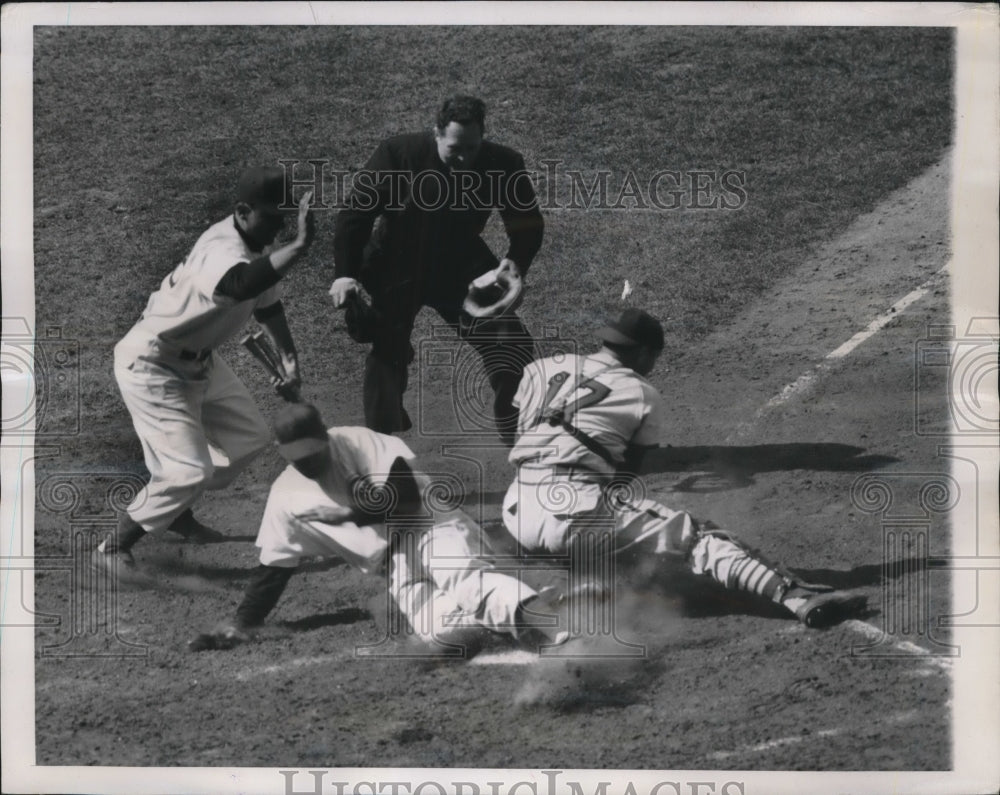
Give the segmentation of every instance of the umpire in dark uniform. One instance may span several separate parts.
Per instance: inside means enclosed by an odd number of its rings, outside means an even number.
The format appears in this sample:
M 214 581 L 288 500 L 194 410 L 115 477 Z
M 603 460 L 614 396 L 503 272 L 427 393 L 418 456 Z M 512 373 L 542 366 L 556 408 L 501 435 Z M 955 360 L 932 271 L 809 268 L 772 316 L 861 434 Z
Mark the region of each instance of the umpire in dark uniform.
M 434 131 L 400 135 L 384 140 L 355 179 L 353 189 L 337 219 L 334 239 L 335 279 L 330 290 L 335 306 L 348 308 L 348 330 L 352 331 L 352 306 L 360 282 L 371 296 L 373 320 L 365 330 L 353 329 L 352 337 L 373 343 L 365 367 L 363 394 L 366 426 L 387 434 L 412 427 L 401 398 L 407 387 L 407 369 L 415 354 L 409 340 L 416 316 L 423 305 L 432 308 L 479 353 L 494 394 L 494 413 L 501 440 L 512 445 L 518 413 L 511 403 L 525 366 L 535 356 L 532 338 L 517 315 L 509 312 L 493 318 L 474 319 L 461 309 L 471 280 L 498 266 L 523 277 L 541 246 L 544 226 L 532 182 L 520 153 L 485 139 L 485 104 L 473 96 L 456 95 L 445 101 L 438 114 Z M 499 211 L 510 245 L 500 261 L 480 237 L 493 210 Z

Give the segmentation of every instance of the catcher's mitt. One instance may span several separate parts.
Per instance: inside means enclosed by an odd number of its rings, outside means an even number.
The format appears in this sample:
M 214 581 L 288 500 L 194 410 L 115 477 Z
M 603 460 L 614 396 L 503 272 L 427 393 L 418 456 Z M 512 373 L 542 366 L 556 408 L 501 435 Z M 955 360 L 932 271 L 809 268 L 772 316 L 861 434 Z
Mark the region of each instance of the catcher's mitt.
M 497 268 L 482 275 L 470 283 L 467 296 L 463 304 L 463 310 L 473 318 L 485 318 L 496 317 L 516 311 L 523 299 L 524 289 L 523 277 L 504 268 Z
M 373 341 L 380 321 L 380 315 L 373 307 L 358 294 L 354 293 L 350 297 L 345 306 L 345 321 L 348 335 L 355 341 L 361 343 L 368 343 Z

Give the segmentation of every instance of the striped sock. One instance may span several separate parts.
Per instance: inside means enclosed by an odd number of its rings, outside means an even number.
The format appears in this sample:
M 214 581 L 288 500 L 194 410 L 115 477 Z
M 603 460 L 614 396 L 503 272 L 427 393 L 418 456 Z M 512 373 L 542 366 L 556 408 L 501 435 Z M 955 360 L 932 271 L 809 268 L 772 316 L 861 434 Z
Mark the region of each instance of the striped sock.
M 748 555 L 734 562 L 728 573 L 725 584 L 728 589 L 744 591 L 758 595 L 779 603 L 785 589 L 786 581 L 779 573 L 761 561 Z

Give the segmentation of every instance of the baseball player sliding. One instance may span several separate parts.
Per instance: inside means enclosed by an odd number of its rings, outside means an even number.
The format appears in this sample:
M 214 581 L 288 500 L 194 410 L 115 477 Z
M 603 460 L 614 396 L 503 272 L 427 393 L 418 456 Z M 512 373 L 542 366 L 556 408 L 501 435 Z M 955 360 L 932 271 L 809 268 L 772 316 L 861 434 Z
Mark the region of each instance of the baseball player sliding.
M 118 526 L 92 554 L 97 567 L 135 566 L 130 550 L 145 534 L 169 530 L 195 542 L 217 541 L 224 536 L 195 520 L 191 508 L 204 490 L 223 488 L 270 442 L 269 429 L 247 390 L 215 350 L 244 327 L 252 315 L 262 326 L 281 359 L 286 377 L 273 379 L 279 391 L 296 391 L 300 383 L 297 355 L 279 296 L 278 283 L 310 245 L 315 230 L 310 211 L 311 193 L 298 203 L 297 234 L 290 243 L 270 250 L 288 215 L 282 204 L 292 196 L 282 168 L 254 166 L 241 174 L 234 213 L 206 229 L 184 261 L 168 274 L 150 298 L 141 318 L 115 348 L 115 377 L 141 443 L 151 479 L 121 516 Z
M 193 650 L 228 648 L 246 641 L 274 607 L 303 556 L 338 556 L 367 573 L 389 574 L 389 593 L 416 636 L 427 642 L 475 643 L 475 636 L 487 629 L 533 643 L 556 644 L 566 640 L 566 633 L 551 621 L 550 607 L 559 603 L 552 590 L 536 591 L 498 570 L 483 556 L 490 553 L 488 540 L 477 524 L 460 510 L 438 511 L 429 508 L 426 493 L 431 479 L 413 468 L 414 453 L 400 439 L 359 427 L 326 428 L 317 410 L 308 403 L 286 406 L 276 417 L 274 429 L 279 452 L 290 464 L 272 485 L 256 541 L 261 559 L 233 621 L 194 638 L 188 645 Z
M 527 367 L 513 403 L 519 408 L 518 439 L 508 459 L 517 466 L 517 475 L 503 499 L 503 520 L 508 531 L 530 552 L 563 553 L 588 542 L 588 537 L 609 540 L 618 561 L 636 560 L 649 553 L 681 557 L 695 574 L 706 575 L 728 589 L 750 593 L 780 604 L 811 628 L 833 624 L 864 607 L 865 597 L 797 581 L 747 548 L 737 538 L 709 523 L 699 525 L 689 513 L 672 510 L 649 499 L 630 499 L 610 485 L 624 473 L 638 473 L 644 456 L 659 444 L 663 411 L 661 394 L 646 380 L 663 348 L 664 336 L 660 323 L 646 312 L 627 308 L 619 320 L 597 331 L 603 345 L 596 354 L 553 357 L 537 360 Z

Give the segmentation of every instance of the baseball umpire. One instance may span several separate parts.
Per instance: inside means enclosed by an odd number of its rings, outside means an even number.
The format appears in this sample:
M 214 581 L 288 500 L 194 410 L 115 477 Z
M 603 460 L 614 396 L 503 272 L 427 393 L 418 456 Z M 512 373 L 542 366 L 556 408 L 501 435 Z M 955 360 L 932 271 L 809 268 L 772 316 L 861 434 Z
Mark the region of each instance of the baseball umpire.
M 192 650 L 228 648 L 244 641 L 272 610 L 304 556 L 338 556 L 367 573 L 389 575 L 389 593 L 417 637 L 426 642 L 473 642 L 476 634 L 488 630 L 535 642 L 558 644 L 567 634 L 551 621 L 550 607 L 559 601 L 550 589 L 539 592 L 497 569 L 483 556 L 491 552 L 488 540 L 476 523 L 461 510 L 434 510 L 426 496 L 430 478 L 413 468 L 414 455 L 401 439 L 359 427 L 326 427 L 314 406 L 296 403 L 281 409 L 273 424 L 280 454 L 290 463 L 271 488 L 256 541 L 261 557 L 233 621 L 194 638 L 189 645 Z
M 618 320 L 597 331 L 603 347 L 594 354 L 544 358 L 528 365 L 514 401 L 520 410 L 518 439 L 509 456 L 518 472 L 504 499 L 503 518 L 506 528 L 528 552 L 563 553 L 585 543 L 600 554 L 602 542 L 619 561 L 638 562 L 652 554 L 682 559 L 695 574 L 707 576 L 727 589 L 746 592 L 780 604 L 811 628 L 833 624 L 865 607 L 864 596 L 802 582 L 762 558 L 731 534 L 708 522 L 700 524 L 689 514 L 634 495 L 638 481 L 626 480 L 640 471 L 643 459 L 659 445 L 663 411 L 661 394 L 646 379 L 665 345 L 662 325 L 645 311 L 627 308 Z
M 141 443 L 150 480 L 124 512 L 117 527 L 93 552 L 94 565 L 111 568 L 118 563 L 133 567 L 130 548 L 147 533 L 169 530 L 196 542 L 218 541 L 223 535 L 197 522 L 190 509 L 204 490 L 224 488 L 270 441 L 270 430 L 247 390 L 215 349 L 243 328 L 252 315 L 262 326 L 282 360 L 287 378 L 274 381 L 278 390 L 297 389 L 300 379 L 296 352 L 279 296 L 278 283 L 310 245 L 315 227 L 310 211 L 311 194 L 305 194 L 297 207 L 297 236 L 288 244 L 269 250 L 284 225 L 291 194 L 283 169 L 265 166 L 246 169 L 239 179 L 234 213 L 206 229 L 184 261 L 168 274 L 150 298 L 140 319 L 115 348 L 115 377 Z
M 366 362 L 363 389 L 365 424 L 377 432 L 392 433 L 412 427 L 402 399 L 407 386 L 407 369 L 415 354 L 409 340 L 420 307 L 430 306 L 478 352 L 494 394 L 494 414 L 501 439 L 512 445 L 516 427 L 516 411 L 511 402 L 524 367 L 534 356 L 534 341 L 514 311 L 522 298 L 523 279 L 542 242 L 544 225 L 535 192 L 520 153 L 485 139 L 485 104 L 479 99 L 458 94 L 443 102 L 433 132 L 406 134 L 383 140 L 357 177 L 345 208 L 338 214 L 334 238 L 335 278 L 330 290 L 335 306 L 347 308 L 348 330 L 357 341 L 373 343 Z M 480 236 L 493 210 L 498 211 L 509 239 L 509 248 L 500 262 Z M 367 305 L 354 301 L 360 284 L 373 298 L 369 313 L 361 312 Z

